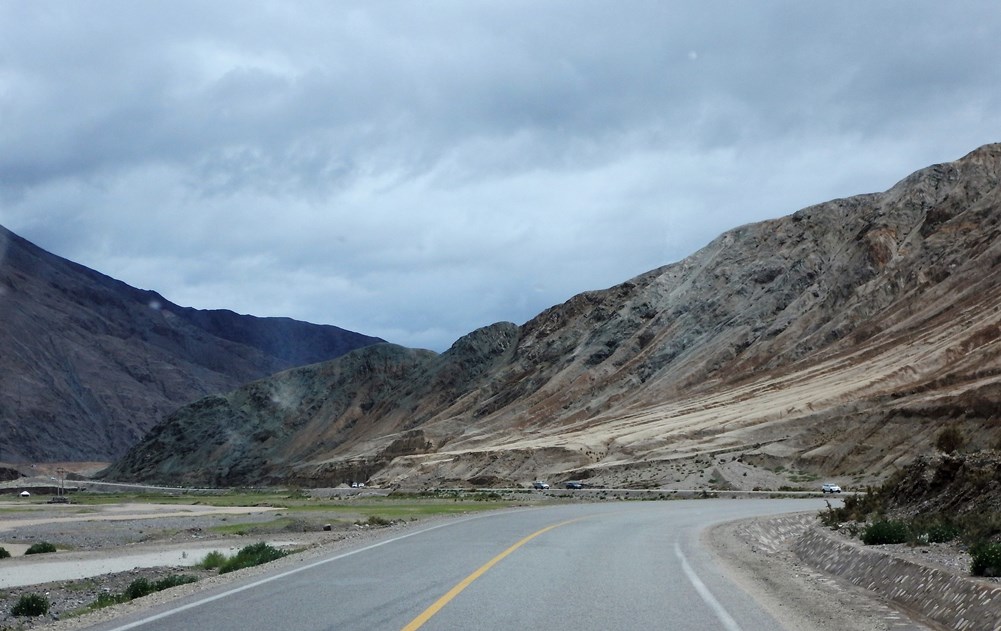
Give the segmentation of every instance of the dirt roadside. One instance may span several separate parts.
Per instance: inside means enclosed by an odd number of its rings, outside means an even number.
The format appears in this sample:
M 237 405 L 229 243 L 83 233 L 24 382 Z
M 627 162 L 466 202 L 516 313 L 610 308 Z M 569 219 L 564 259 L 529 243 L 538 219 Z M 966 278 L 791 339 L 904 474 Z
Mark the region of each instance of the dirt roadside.
M 769 517 L 725 523 L 706 530 L 702 537 L 704 545 L 712 552 L 721 566 L 730 570 L 729 576 L 760 603 L 789 630 L 840 631 L 891 631 L 944 630 L 940 626 L 894 608 L 875 597 L 870 592 L 815 570 L 799 559 L 791 549 L 794 539 L 816 521 L 816 512 L 786 515 L 779 518 Z

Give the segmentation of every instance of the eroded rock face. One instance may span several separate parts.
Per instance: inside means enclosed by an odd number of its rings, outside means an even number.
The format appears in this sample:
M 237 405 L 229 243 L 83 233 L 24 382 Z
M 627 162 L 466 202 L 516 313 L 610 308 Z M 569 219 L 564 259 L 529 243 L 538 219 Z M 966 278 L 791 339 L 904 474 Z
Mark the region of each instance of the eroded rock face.
M 154 292 L 140 290 L 46 252 L 0 227 L 0 437 L 0 462 L 106 460 L 119 457 L 169 411 L 212 393 L 221 392 L 292 366 L 331 359 L 358 347 L 383 341 L 329 326 L 320 326 L 282 318 L 257 318 L 224 311 L 202 311 L 176 306 Z
M 888 497 L 888 508 L 910 516 L 942 514 L 958 517 L 970 514 L 989 515 L 1001 512 L 1001 454 L 997 451 L 981 451 L 968 454 L 937 454 L 919 457 L 893 477 L 892 492 Z
M 599 484 L 668 485 L 689 480 L 680 463 L 697 463 L 721 485 L 744 488 L 749 467 L 790 467 L 845 477 L 863 472 L 872 479 L 931 448 L 945 414 L 975 441 L 996 440 L 1001 326 L 1001 145 L 988 145 L 955 162 L 921 170 L 886 192 L 830 201 L 783 218 L 732 229 L 688 258 L 606 290 L 583 293 L 519 326 L 503 323 L 470 334 L 440 356 L 415 356 L 404 349 L 366 348 L 330 364 L 294 371 L 313 388 L 294 393 L 295 411 L 286 414 L 248 398 L 253 388 L 279 389 L 287 374 L 224 395 L 226 412 L 206 414 L 194 406 L 180 410 L 114 468 L 113 475 L 169 482 L 181 470 L 189 480 L 219 480 L 218 462 L 236 450 L 219 444 L 211 450 L 174 428 L 197 423 L 208 433 L 230 431 L 247 441 L 262 424 L 282 423 L 291 430 L 263 438 L 252 468 L 227 469 L 224 479 L 249 483 L 264 480 L 329 481 L 332 472 L 359 466 L 378 482 L 421 485 L 447 480 L 589 479 Z M 424 451 L 397 455 L 390 447 L 414 429 L 427 441 Z M 166 432 L 178 433 L 167 468 L 153 439 Z M 239 423 L 230 409 L 241 402 Z

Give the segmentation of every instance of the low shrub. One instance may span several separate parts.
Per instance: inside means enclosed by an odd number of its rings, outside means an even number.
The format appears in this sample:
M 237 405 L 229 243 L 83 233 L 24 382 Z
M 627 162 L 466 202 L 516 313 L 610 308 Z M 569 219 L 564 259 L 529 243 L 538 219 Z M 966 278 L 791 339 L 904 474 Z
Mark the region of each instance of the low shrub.
M 154 583 L 143 577 L 136 579 L 129 584 L 124 593 L 126 597 L 126 600 L 133 600 L 150 594 L 155 592 Z
M 870 515 L 883 513 L 887 506 L 887 500 L 890 494 L 887 490 L 888 486 L 878 487 L 879 488 L 867 487 L 864 493 L 843 496 L 843 505 L 839 507 L 834 507 L 827 501 L 827 510 L 821 512 L 820 517 L 823 523 L 829 526 L 841 523 L 855 521 L 865 521 Z
M 928 541 L 931 543 L 943 543 L 951 541 L 959 537 L 961 533 L 959 527 L 950 523 L 941 522 L 936 524 L 931 525 L 927 530 Z
M 32 593 L 23 595 L 20 598 L 11 609 L 11 615 L 18 617 L 29 617 L 42 616 L 48 613 L 50 604 L 47 598 L 38 594 Z
M 200 568 L 208 570 L 217 569 L 221 567 L 227 560 L 226 555 L 219 551 L 210 551 L 198 565 Z
M 976 576 L 995 577 L 1001 577 L 1001 543 L 982 543 L 971 548 L 971 574 Z
M 180 585 L 195 582 L 198 578 L 188 575 L 170 575 L 155 582 L 143 577 L 139 578 L 131 582 L 123 593 L 117 594 L 102 593 L 87 607 L 93 610 L 127 602 L 163 590 Z
M 25 553 L 26 555 L 56 552 L 56 547 L 53 543 L 42 541 L 44 542 L 39 542 L 32 545 L 27 549 Z
M 862 541 L 867 545 L 875 545 L 905 543 L 908 539 L 910 531 L 907 524 L 901 521 L 887 520 L 881 520 L 871 524 L 865 528 L 862 534 Z
M 197 577 L 189 575 L 171 575 L 159 580 L 154 583 L 154 591 L 162 591 L 174 587 L 195 582 L 198 580 Z
M 219 569 L 220 574 L 228 573 L 237 570 L 262 564 L 276 560 L 289 554 L 263 542 L 259 542 L 245 547 L 232 557 L 226 560 Z
M 954 453 L 963 447 L 966 441 L 963 435 L 956 426 L 950 426 L 943 429 L 937 436 L 935 444 L 938 449 L 948 454 Z
M 144 578 L 140 578 L 133 581 L 129 585 L 124 592 L 125 600 L 132 600 L 146 596 L 153 593 L 177 586 L 193 582 L 198 579 L 188 575 L 171 575 L 154 582 Z
M 6 558 L 10 558 L 11 557 L 11 553 L 9 551 L 2 547 L 0 547 L 0 559 Z

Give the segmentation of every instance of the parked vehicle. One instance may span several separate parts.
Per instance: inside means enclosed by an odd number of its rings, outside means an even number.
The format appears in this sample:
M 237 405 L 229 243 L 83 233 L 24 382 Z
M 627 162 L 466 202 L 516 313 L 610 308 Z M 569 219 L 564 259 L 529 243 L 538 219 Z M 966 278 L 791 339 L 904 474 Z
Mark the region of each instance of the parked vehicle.
M 839 485 L 831 483 L 825 483 L 822 487 L 822 493 L 841 493 L 842 491 Z

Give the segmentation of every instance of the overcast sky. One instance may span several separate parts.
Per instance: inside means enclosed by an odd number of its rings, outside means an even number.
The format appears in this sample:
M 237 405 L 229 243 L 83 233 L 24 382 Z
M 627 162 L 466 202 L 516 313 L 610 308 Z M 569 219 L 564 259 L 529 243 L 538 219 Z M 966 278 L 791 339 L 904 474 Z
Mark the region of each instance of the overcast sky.
M 885 189 L 920 167 L 958 158 L 981 145 L 1001 140 L 1001 9 L 995 1 L 816 2 L 614 1 L 212 2 L 47 2 L 0 0 L 0 224 L 52 252 L 183 305 L 333 324 L 410 346 L 442 350 L 474 328 L 503 320 L 520 323 L 584 290 L 604 288 L 691 254 L 727 229 L 839 197 Z

